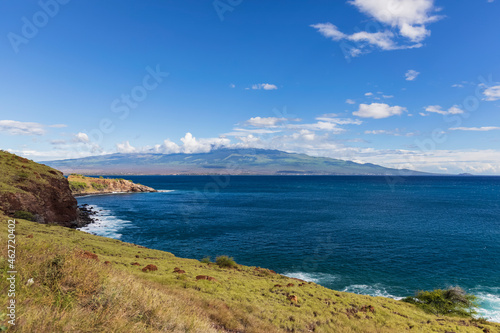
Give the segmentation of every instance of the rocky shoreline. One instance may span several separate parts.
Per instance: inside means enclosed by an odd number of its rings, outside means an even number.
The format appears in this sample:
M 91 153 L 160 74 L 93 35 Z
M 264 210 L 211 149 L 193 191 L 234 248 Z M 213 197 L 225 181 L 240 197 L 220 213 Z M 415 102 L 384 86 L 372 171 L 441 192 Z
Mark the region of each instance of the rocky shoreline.
M 87 204 L 82 204 L 84 205 L 79 205 L 77 208 L 77 213 L 78 215 L 76 220 L 72 226 L 72 228 L 81 228 L 93 223 L 97 221 L 96 217 L 94 216 L 98 215 L 98 212 L 94 210 Z

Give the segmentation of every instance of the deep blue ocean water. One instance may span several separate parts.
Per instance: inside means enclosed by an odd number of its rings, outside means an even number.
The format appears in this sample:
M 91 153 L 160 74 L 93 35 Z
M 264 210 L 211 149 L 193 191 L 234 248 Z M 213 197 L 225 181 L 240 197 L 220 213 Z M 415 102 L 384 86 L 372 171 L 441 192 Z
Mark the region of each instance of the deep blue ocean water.
M 383 177 L 317 176 L 129 176 L 125 178 L 163 191 L 159 193 L 122 194 L 80 197 L 79 204 L 87 203 L 101 210 L 100 222 L 83 229 L 93 233 L 170 252 L 180 257 L 200 259 L 207 256 L 230 255 L 240 264 L 270 268 L 283 274 L 315 282 L 333 289 L 394 298 L 412 295 L 417 291 L 458 285 L 480 297 L 483 316 L 500 322 L 500 177 L 407 177 L 394 180 Z

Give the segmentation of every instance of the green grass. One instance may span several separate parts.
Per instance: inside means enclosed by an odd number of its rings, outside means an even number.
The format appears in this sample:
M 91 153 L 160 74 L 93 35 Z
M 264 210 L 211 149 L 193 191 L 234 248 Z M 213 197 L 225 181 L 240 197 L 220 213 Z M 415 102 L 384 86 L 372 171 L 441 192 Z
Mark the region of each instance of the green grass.
M 330 332 L 485 332 L 500 332 L 500 325 L 452 316 L 437 316 L 426 312 L 412 304 L 385 298 L 358 295 L 331 290 L 313 283 L 307 283 L 299 287 L 301 282 L 261 268 L 238 265 L 233 269 L 222 268 L 213 263 L 202 263 L 197 260 L 178 258 L 169 253 L 92 235 L 71 229 L 20 220 L 16 227 L 18 277 L 17 310 L 19 315 L 18 326 L 9 330 L 21 332 L 52 332 L 69 331 L 92 332 Z M 2 247 L 0 262 L 0 288 L 5 291 L 7 287 L 7 274 L 6 247 Z M 142 268 L 150 264 L 157 266 L 157 271 L 143 272 Z M 6 218 L 1 216 L 0 230 L 6 230 Z M 216 280 L 196 280 L 199 275 L 212 277 Z M 5 245 L 7 233 L 0 234 L 0 242 Z M 82 251 L 97 254 L 98 262 Z M 299 300 L 295 303 L 287 298 L 293 295 Z M 0 297 L 6 302 L 7 293 L 3 292 Z M 186 272 L 182 273 L 173 272 L 175 267 Z M 35 280 L 31 286 L 28 282 L 29 278 Z

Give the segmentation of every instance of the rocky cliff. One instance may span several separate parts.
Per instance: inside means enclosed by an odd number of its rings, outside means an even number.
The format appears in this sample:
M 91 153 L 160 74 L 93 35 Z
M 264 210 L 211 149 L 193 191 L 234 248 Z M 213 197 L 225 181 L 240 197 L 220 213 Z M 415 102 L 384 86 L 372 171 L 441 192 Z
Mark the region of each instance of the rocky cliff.
M 0 151 L 0 209 L 8 215 L 14 217 L 22 218 L 43 223 L 56 223 L 65 226 L 71 227 L 76 223 L 77 217 L 77 202 L 70 190 L 68 181 L 60 171 L 4 151 Z
M 131 181 L 123 179 L 115 179 L 87 177 L 76 174 L 72 174 L 68 177 L 70 188 L 74 196 L 97 194 L 132 192 L 156 192 L 156 190 L 150 187 L 139 184 L 136 184 Z

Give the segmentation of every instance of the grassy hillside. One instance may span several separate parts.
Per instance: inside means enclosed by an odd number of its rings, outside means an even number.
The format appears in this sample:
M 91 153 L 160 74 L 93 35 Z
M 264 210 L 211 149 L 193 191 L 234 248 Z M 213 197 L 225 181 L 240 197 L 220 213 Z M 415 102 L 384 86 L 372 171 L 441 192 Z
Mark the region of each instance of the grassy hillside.
M 63 176 L 60 172 L 42 164 L 35 163 L 25 158 L 0 150 L 0 192 L 21 193 L 26 193 L 27 191 L 23 189 L 23 185 L 26 187 L 33 182 L 41 183 L 48 186 L 51 179 L 55 176 Z
M 123 192 L 155 192 L 154 189 L 140 184 L 136 184 L 128 180 L 122 179 L 111 179 L 88 177 L 77 174 L 70 174 L 68 178 L 70 188 L 73 195 L 96 194 L 102 193 Z
M 58 332 L 63 331 L 96 332 L 347 332 L 500 332 L 500 325 L 456 317 L 439 317 L 428 314 L 410 304 L 385 298 L 364 296 L 334 291 L 312 283 L 305 283 L 276 274 L 268 270 L 251 267 L 221 268 L 215 264 L 203 263 L 197 260 L 181 259 L 171 254 L 109 239 L 54 225 L 44 225 L 22 220 L 16 226 L 16 245 L 18 325 L 10 330 L 21 332 Z M 7 275 L 6 246 L 3 246 L 0 261 L 2 300 L 6 305 Z M 6 244 L 7 217 L 0 215 L 1 244 Z M 147 265 L 155 265 L 157 270 L 142 272 Z M 216 280 L 195 279 L 200 275 L 209 276 Z
M 68 185 L 68 182 L 61 172 L 45 165 L 39 164 L 27 159 L 4 151 L 0 151 L 0 209 L 11 216 L 15 216 L 46 223 L 51 222 L 56 222 L 68 225 L 77 218 L 76 209 L 77 202 L 72 195 Z

